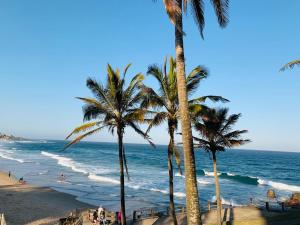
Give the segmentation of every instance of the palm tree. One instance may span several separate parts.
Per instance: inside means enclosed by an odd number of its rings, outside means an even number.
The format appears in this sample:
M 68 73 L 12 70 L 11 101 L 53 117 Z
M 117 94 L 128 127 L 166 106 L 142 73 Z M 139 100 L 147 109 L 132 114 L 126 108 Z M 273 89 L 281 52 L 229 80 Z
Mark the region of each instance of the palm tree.
M 169 195 L 170 201 L 169 205 L 170 213 L 173 217 L 174 225 L 178 225 L 176 217 L 174 204 L 173 171 L 173 155 L 175 155 L 177 164 L 181 174 L 180 163 L 180 158 L 178 150 L 175 148 L 174 139 L 174 134 L 178 127 L 179 111 L 178 93 L 177 89 L 176 66 L 174 59 L 170 56 L 169 63 L 169 68 L 167 71 L 167 59 L 164 63 L 163 68 L 160 68 L 156 65 L 152 65 L 148 67 L 148 74 L 153 76 L 159 82 L 159 93 L 155 92 L 152 88 L 144 86 L 141 91 L 144 93 L 144 99 L 141 105 L 145 108 L 152 107 L 159 110 L 150 122 L 147 132 L 154 126 L 158 126 L 162 123 L 167 121 L 168 125 L 168 132 L 170 138 L 168 148 L 168 160 L 169 182 Z M 199 66 L 192 70 L 192 71 L 187 77 L 187 91 L 189 97 L 195 91 L 199 85 L 202 79 L 207 78 L 208 74 L 206 69 Z M 203 97 L 189 100 L 190 108 L 195 113 L 206 107 L 202 103 L 207 99 L 214 101 L 229 101 L 219 96 L 205 96 Z
M 175 48 L 176 54 L 177 76 L 178 95 L 179 99 L 181 119 L 182 135 L 184 153 L 186 184 L 186 198 L 187 216 L 188 224 L 193 225 L 197 225 L 202 224 L 201 219 L 199 202 L 197 185 L 195 159 L 193 149 L 193 145 L 191 125 L 188 109 L 188 99 L 186 87 L 185 72 L 185 63 L 183 37 L 184 36 L 183 27 L 183 11 L 186 11 L 189 3 L 190 5 L 197 25 L 203 39 L 203 31 L 205 23 L 204 12 L 204 4 L 203 0 L 163 0 L 165 7 L 170 19 L 175 24 Z M 227 12 L 229 0 L 211 0 L 213 6 L 220 26 L 225 27 L 228 22 Z
M 281 71 L 285 71 L 287 69 L 294 69 L 292 68 L 296 65 L 300 66 L 300 60 L 296 60 L 292 61 L 284 65 L 280 70 Z
M 150 144 L 154 146 L 148 135 L 139 128 L 138 123 L 144 122 L 146 111 L 140 109 L 139 105 L 142 97 L 139 90 L 139 86 L 144 78 L 140 73 L 134 76 L 127 87 L 125 87 L 125 79 L 126 73 L 130 66 L 130 64 L 125 68 L 122 78 L 119 69 L 113 70 L 109 64 L 107 66 L 107 80 L 105 88 L 101 83 L 99 83 L 95 80 L 89 78 L 87 81 L 87 86 L 93 94 L 95 98 L 78 98 L 86 104 L 83 106 L 84 121 L 89 121 L 74 129 L 67 138 L 80 133 L 84 133 L 78 136 L 66 146 L 66 148 L 77 143 L 84 138 L 98 132 L 104 128 L 108 128 L 113 134 L 115 130 L 117 131 L 119 152 L 120 174 L 120 193 L 121 203 L 122 225 L 126 225 L 125 202 L 124 173 L 124 163 L 128 175 L 124 146 L 123 143 L 123 136 L 125 131 L 125 127 L 129 126 L 136 132 L 146 139 Z
M 241 139 L 241 135 L 247 132 L 247 130 L 236 130 L 232 131 L 233 127 L 238 120 L 242 114 L 234 114 L 227 117 L 228 111 L 227 107 L 221 109 L 211 109 L 207 110 L 203 115 L 196 120 L 194 124 L 195 130 L 200 133 L 201 138 L 194 137 L 194 139 L 197 143 L 197 147 L 199 147 L 212 154 L 214 174 L 215 180 L 215 187 L 217 203 L 217 208 L 218 224 L 221 225 L 221 213 L 222 207 L 220 195 L 220 190 L 217 169 L 217 164 L 216 153 L 218 152 L 225 151 L 225 148 L 230 148 L 244 144 L 251 140 L 245 139 Z

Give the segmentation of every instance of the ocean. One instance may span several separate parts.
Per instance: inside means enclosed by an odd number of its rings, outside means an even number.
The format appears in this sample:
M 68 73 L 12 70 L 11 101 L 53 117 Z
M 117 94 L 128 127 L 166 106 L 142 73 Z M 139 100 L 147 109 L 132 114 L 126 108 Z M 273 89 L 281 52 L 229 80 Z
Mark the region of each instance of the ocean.
M 67 142 L 63 141 L 43 140 L 39 141 L 0 142 L 0 171 L 11 171 L 17 178 L 22 177 L 31 184 L 50 187 L 56 190 L 74 195 L 78 200 L 98 206 L 99 205 L 115 210 L 119 210 L 119 176 L 118 145 L 115 143 L 81 142 L 68 150 L 62 151 Z M 280 199 L 286 199 L 294 192 L 300 192 L 300 153 L 266 151 L 244 150 L 233 149 L 217 154 L 221 193 L 224 203 L 235 205 L 248 205 L 251 197 L 256 200 L 265 199 L 267 190 L 273 188 Z M 150 145 L 136 144 L 125 144 L 130 177 L 130 181 L 126 180 L 126 200 L 127 210 L 130 214 L 134 209 L 146 207 L 168 206 L 168 180 L 167 157 L 167 146 L 159 145 L 154 150 Z M 197 178 L 201 205 L 204 209 L 209 201 L 215 198 L 214 180 L 211 160 L 209 154 L 200 150 L 195 151 L 197 167 Z M 178 206 L 185 204 L 184 174 L 181 177 L 175 165 L 174 175 L 175 202 Z M 59 178 L 62 172 L 66 178 L 63 182 Z

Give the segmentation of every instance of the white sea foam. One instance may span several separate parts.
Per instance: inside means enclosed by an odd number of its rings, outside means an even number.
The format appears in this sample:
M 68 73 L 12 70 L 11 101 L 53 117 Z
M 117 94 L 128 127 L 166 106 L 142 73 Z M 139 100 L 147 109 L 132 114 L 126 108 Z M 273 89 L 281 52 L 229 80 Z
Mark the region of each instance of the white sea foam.
M 48 170 L 44 170 L 44 171 L 39 172 L 39 175 L 44 175 L 48 173 L 49 171 Z
M 174 196 L 181 198 L 183 198 L 187 195 L 185 193 L 181 192 L 174 192 Z
M 88 178 L 95 181 L 109 183 L 113 184 L 117 184 L 121 183 L 119 181 L 112 178 L 101 176 L 94 174 L 89 174 Z
M 22 159 L 16 158 L 14 157 L 10 154 L 8 153 L 12 152 L 7 150 L 1 149 L 0 156 L 2 158 L 10 160 L 16 161 L 20 163 L 24 163 L 25 161 Z
M 203 179 L 197 178 L 197 182 L 200 184 L 207 185 L 212 183 L 208 181 Z
M 168 190 L 164 190 L 155 188 L 151 188 L 150 191 L 157 192 L 159 192 L 166 195 L 169 194 Z M 187 195 L 185 193 L 181 192 L 174 192 L 174 196 L 181 198 L 183 198 Z
M 168 194 L 168 191 L 167 190 L 163 190 L 154 188 L 151 188 L 150 191 L 159 192 L 164 194 Z
M 210 172 L 210 171 L 203 170 L 206 177 L 207 176 L 214 176 L 214 172 Z M 221 174 L 220 172 L 217 173 L 219 177 Z
M 51 158 L 57 160 L 58 164 L 65 167 L 71 168 L 73 171 L 81 173 L 88 174 L 89 172 L 83 168 L 82 169 L 80 164 L 73 161 L 72 159 L 65 157 L 54 154 L 48 152 L 42 151 L 41 154 L 43 155 Z
M 229 176 L 237 176 L 235 174 L 231 173 L 225 173 Z
M 260 179 L 258 179 L 258 183 L 261 185 L 267 185 L 279 190 L 282 190 L 294 192 L 300 192 L 300 186 L 284 184 L 285 183 L 276 182 Z
M 176 178 L 177 177 L 180 177 L 185 178 L 185 176 L 184 175 L 179 173 L 178 171 L 177 173 L 175 173 Z

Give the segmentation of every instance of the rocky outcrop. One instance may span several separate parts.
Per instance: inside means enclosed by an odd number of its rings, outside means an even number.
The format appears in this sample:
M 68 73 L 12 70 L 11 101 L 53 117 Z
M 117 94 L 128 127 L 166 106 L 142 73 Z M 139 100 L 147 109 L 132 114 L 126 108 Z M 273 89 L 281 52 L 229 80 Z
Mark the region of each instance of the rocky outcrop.
M 0 133 L 0 141 L 22 141 L 29 140 L 21 137 L 16 137 L 12 135 L 8 135 L 6 134 Z

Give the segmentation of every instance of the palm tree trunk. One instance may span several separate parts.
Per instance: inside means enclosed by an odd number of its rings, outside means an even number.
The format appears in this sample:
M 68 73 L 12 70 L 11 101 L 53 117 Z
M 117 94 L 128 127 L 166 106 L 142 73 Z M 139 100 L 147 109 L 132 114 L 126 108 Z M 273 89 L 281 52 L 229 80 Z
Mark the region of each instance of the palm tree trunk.
M 122 225 L 126 225 L 126 221 L 125 206 L 125 195 L 124 178 L 124 166 L 123 149 L 123 132 L 122 128 L 118 128 L 118 136 L 119 154 L 120 172 L 120 189 L 121 207 L 121 212 L 122 216 L 121 217 L 121 221 Z
M 122 145 L 123 143 L 122 147 L 123 157 L 125 169 L 128 180 L 129 182 L 130 180 L 129 171 L 128 170 L 127 161 L 125 153 L 125 148 L 123 142 Z
M 217 215 L 218 225 L 220 225 L 222 224 L 221 217 L 222 205 L 220 195 L 220 188 L 218 174 L 217 169 L 217 165 L 216 154 L 217 153 L 213 152 L 213 165 L 215 181 L 216 201 L 217 199 Z
M 171 213 L 173 220 L 174 225 L 178 225 L 178 224 L 175 211 L 174 198 L 174 194 L 173 175 L 173 158 L 174 140 L 174 129 L 169 126 L 169 130 L 170 140 L 168 148 L 168 161 L 169 179 L 169 196 L 170 200 L 169 207 L 169 212 Z
M 183 43 L 183 38 L 182 13 L 180 16 L 176 16 L 175 37 L 176 61 L 178 94 L 179 100 L 182 136 L 184 155 L 185 175 L 186 197 L 187 216 L 187 220 L 189 225 L 198 225 L 202 224 L 200 212 L 197 184 L 195 159 L 194 155 L 193 146 L 192 136 L 191 125 L 188 107 L 187 93 L 186 89 L 185 68 L 184 50 Z M 182 12 L 182 0 L 177 0 L 177 3 Z

